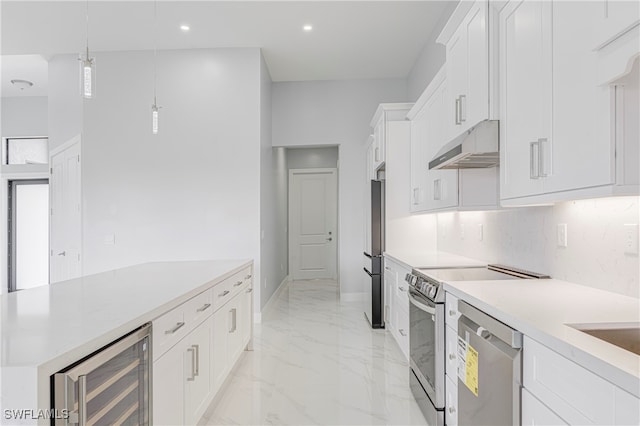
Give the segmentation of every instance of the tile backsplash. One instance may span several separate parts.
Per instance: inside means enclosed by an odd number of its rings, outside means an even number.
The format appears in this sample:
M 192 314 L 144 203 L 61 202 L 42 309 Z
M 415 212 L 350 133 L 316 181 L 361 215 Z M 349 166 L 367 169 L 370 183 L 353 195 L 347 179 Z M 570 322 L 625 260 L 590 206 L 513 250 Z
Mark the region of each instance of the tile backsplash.
M 638 224 L 640 220 L 639 197 L 614 197 L 559 203 L 552 206 L 516 208 L 482 212 L 459 212 L 441 213 L 437 215 L 437 249 L 489 262 L 499 263 L 548 274 L 555 278 L 590 286 L 634 297 L 640 299 L 640 264 L 638 255 L 625 253 L 625 242 L 629 227 L 625 228 L 625 224 Z M 562 247 L 558 238 L 558 225 L 566 225 L 566 247 Z M 633 232 L 638 232 L 637 225 Z

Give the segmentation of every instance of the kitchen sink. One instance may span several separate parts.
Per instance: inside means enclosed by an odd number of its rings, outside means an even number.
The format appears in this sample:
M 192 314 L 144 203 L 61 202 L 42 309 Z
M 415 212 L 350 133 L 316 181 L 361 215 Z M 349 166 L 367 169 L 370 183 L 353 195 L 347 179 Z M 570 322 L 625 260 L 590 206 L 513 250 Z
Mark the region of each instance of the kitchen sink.
M 599 324 L 566 324 L 569 326 L 580 331 L 612 344 L 626 350 L 634 353 L 640 355 L 640 323 L 601 323 Z

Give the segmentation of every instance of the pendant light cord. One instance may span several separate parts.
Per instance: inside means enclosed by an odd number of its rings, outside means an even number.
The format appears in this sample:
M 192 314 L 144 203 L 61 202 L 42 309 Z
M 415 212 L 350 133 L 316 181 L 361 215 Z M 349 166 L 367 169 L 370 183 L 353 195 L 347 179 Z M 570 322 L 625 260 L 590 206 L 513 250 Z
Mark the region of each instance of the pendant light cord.
M 86 54 L 87 56 L 86 58 L 88 61 L 89 57 L 89 0 L 87 0 L 86 3 Z
M 158 105 L 157 104 L 156 99 L 157 77 L 157 0 L 154 0 L 154 106 Z

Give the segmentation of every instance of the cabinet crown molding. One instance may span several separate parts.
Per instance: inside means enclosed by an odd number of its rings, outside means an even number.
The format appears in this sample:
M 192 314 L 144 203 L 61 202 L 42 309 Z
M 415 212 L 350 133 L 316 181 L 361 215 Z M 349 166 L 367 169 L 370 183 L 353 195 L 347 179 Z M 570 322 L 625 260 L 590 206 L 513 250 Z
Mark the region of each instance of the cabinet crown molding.
M 473 1 L 466 1 L 462 0 L 464 1 L 460 1 L 458 5 L 443 28 L 436 40 L 436 43 L 446 45 L 454 34 L 458 28 L 462 23 L 467 14 L 471 9 L 474 3 Z
M 414 103 L 380 103 L 369 125 L 374 129 L 381 116 L 384 112 L 391 111 L 400 111 L 404 110 L 409 111 L 413 107 Z

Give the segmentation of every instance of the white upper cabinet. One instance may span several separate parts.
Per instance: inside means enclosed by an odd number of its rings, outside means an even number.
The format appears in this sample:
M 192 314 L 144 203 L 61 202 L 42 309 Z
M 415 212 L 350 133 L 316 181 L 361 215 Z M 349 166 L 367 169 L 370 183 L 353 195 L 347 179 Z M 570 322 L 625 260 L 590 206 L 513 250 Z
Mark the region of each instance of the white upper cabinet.
M 451 135 L 451 128 L 446 118 L 448 101 L 447 82 L 444 69 L 441 69 L 409 114 L 411 122 L 411 212 L 429 211 L 454 207 L 458 206 L 458 170 L 429 170 L 428 163 Z
M 545 167 L 545 158 L 547 165 L 552 126 L 551 109 L 552 72 L 551 61 L 551 3 L 536 1 L 511 1 L 501 12 L 499 17 L 500 29 L 501 96 L 500 147 L 501 177 L 501 199 L 538 194 L 544 191 L 542 178 L 549 169 Z
M 379 105 L 370 124 L 373 130 L 372 158 L 373 162 L 373 174 L 384 165 L 386 158 L 386 148 L 388 136 L 388 128 L 387 123 L 391 121 L 404 121 L 406 117 L 406 113 L 410 110 L 413 105 L 412 103 L 385 103 Z
M 599 69 L 600 53 L 593 50 L 593 29 L 598 26 L 602 3 L 588 2 L 514 0 L 508 3 L 499 13 L 500 39 L 500 101 L 501 199 L 503 205 L 518 205 L 553 202 L 623 193 L 622 185 L 630 183 L 615 178 L 623 171 L 616 168 L 616 153 L 621 154 L 622 142 L 616 140 L 623 136 L 616 130 L 623 117 L 634 107 L 627 105 L 616 106 L 617 89 L 615 85 L 600 84 Z M 627 149 L 633 149 L 632 143 L 626 140 Z
M 490 46 L 493 40 L 490 33 L 490 15 L 491 11 L 488 0 L 478 0 L 474 2 L 461 2 L 438 38 L 437 42 L 446 45 L 446 75 L 448 83 L 448 103 L 446 110 L 445 118 L 452 128 L 452 137 L 456 136 L 483 120 L 491 118 L 490 101 L 490 80 L 492 72 L 490 54 Z
M 596 9 L 596 20 L 590 34 L 594 37 L 591 41 L 591 48 L 601 48 L 632 28 L 640 24 L 640 2 L 633 0 L 599 0 L 593 2 Z

